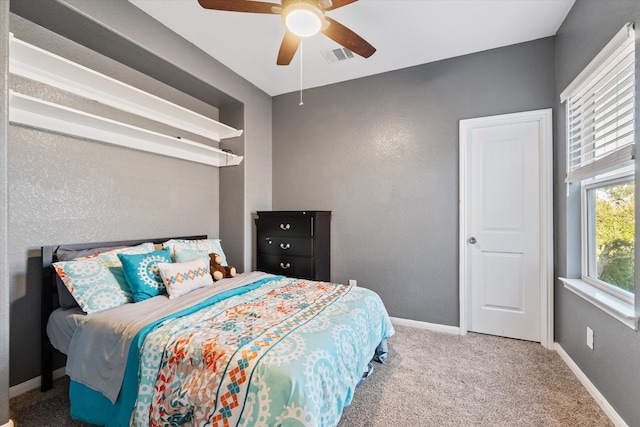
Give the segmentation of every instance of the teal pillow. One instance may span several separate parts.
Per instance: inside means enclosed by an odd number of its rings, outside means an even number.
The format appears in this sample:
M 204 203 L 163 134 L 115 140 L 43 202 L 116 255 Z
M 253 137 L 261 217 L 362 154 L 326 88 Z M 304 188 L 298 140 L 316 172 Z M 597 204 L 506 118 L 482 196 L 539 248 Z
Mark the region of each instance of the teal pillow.
M 162 244 L 164 248 L 170 247 L 174 255 L 176 250 L 184 249 L 198 252 L 215 253 L 219 255 L 222 259 L 221 265 L 228 266 L 226 257 L 222 248 L 220 239 L 210 239 L 188 240 L 172 239 Z
M 158 270 L 157 264 L 161 262 L 171 263 L 170 249 L 165 249 L 143 254 L 118 254 L 118 258 L 120 259 L 125 279 L 131 290 L 134 302 L 140 302 L 155 296 L 167 293 L 166 288 Z
M 198 259 L 204 259 L 208 264 L 210 261 L 209 253 L 205 251 L 192 250 L 182 249 L 175 249 L 175 263 L 183 263 L 192 261 Z

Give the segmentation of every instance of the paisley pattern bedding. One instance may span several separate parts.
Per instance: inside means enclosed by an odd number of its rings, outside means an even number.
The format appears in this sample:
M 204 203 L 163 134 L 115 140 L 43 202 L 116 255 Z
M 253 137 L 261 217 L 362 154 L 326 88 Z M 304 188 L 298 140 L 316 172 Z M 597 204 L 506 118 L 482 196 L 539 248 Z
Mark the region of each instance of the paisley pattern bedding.
M 276 276 L 271 276 L 212 296 L 193 305 L 160 317 L 138 332 L 129 350 L 122 387 L 115 402 L 96 390 L 72 379 L 70 388 L 72 418 L 95 424 L 109 426 L 336 426 L 345 406 L 350 404 L 356 387 L 377 351 L 394 330 L 383 304 L 378 295 L 368 289 Z
M 350 403 L 353 391 L 380 341 L 394 332 L 380 299 L 369 291 L 328 283 L 282 278 L 247 294 L 231 298 L 190 315 L 168 321 L 148 335 L 142 348 L 139 391 L 132 424 L 156 426 L 179 425 L 244 426 L 304 425 L 329 426 L 337 424 L 343 408 Z

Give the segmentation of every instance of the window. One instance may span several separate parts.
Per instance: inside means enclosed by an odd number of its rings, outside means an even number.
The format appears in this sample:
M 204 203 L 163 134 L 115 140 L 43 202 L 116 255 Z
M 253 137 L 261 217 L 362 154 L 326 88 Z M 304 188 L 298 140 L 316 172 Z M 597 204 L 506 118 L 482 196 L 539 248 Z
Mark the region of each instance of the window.
M 582 230 L 581 235 L 581 277 L 577 279 L 562 279 L 567 287 L 636 330 L 638 318 L 635 308 L 635 267 L 634 263 L 635 243 L 635 168 L 634 164 L 635 134 L 635 32 L 632 24 L 627 24 L 568 87 L 561 95 L 561 101 L 566 102 L 567 120 L 567 184 L 580 186 L 580 206 Z M 579 218 L 567 218 L 570 222 Z
M 582 248 L 582 278 L 602 290 L 633 305 L 634 283 L 635 202 L 634 176 L 632 166 L 611 177 L 598 178 L 582 181 L 582 209 L 583 213 Z

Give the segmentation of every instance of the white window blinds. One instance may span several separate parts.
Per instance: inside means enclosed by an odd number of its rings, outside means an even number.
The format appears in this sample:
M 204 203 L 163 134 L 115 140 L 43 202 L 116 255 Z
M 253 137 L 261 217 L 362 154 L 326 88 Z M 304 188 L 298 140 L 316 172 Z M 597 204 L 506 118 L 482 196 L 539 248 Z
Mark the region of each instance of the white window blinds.
M 635 132 L 635 33 L 632 24 L 627 24 L 570 85 L 561 95 L 561 102 L 567 102 L 567 140 L 568 154 L 567 180 L 583 179 L 611 169 L 633 159 Z

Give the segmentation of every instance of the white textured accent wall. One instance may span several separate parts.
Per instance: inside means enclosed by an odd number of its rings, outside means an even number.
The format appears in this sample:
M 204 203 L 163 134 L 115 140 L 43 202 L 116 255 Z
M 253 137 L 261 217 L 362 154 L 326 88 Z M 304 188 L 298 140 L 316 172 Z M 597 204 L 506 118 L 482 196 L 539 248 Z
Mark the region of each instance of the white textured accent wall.
M 151 18 L 125 0 L 59 0 L 52 2 L 34 2 L 30 0 L 11 0 L 11 27 L 19 38 L 92 68 L 99 66 L 100 71 L 216 119 L 218 112 L 231 108 L 243 124 L 244 133 L 241 141 L 229 141 L 230 148 L 245 155 L 242 165 L 222 181 L 219 169 L 50 134 L 46 135 L 30 129 L 13 127 L 11 148 L 17 159 L 16 167 L 12 163 L 10 182 L 18 209 L 13 213 L 11 266 L 12 334 L 24 339 L 11 341 L 11 384 L 17 384 L 39 375 L 39 287 L 37 250 L 40 245 L 64 241 L 71 242 L 203 233 L 218 237 L 221 229 L 232 230 L 225 238 L 234 256 L 232 262 L 247 270 L 252 265 L 252 212 L 271 209 L 271 100 L 269 96 Z M 14 78 L 11 83 L 25 91 L 42 92 L 51 100 L 78 106 L 98 114 L 107 114 L 139 124 L 140 120 L 69 95 Z M 233 198 L 221 200 L 220 184 Z M 221 203 L 234 205 L 230 211 L 220 211 Z M 145 126 L 164 126 L 159 123 L 145 122 Z
M 210 166 L 19 126 L 11 125 L 9 129 L 8 159 L 9 205 L 8 232 L 11 315 L 11 384 L 21 383 L 39 375 L 40 283 L 38 264 L 39 246 L 60 243 L 72 243 L 180 235 L 205 234 L 215 237 L 219 235 L 219 169 Z M 165 125 L 141 118 L 30 80 L 11 75 L 9 82 L 12 90 L 95 114 L 153 129 L 167 130 Z M 12 31 L 33 41 L 44 40 L 61 51 L 80 55 L 95 67 L 111 67 L 140 78 L 135 71 L 129 69 L 17 17 L 12 16 Z M 156 82 L 155 90 L 171 98 L 185 102 L 185 97 Z M 217 109 L 210 107 L 209 114 L 217 114 Z

